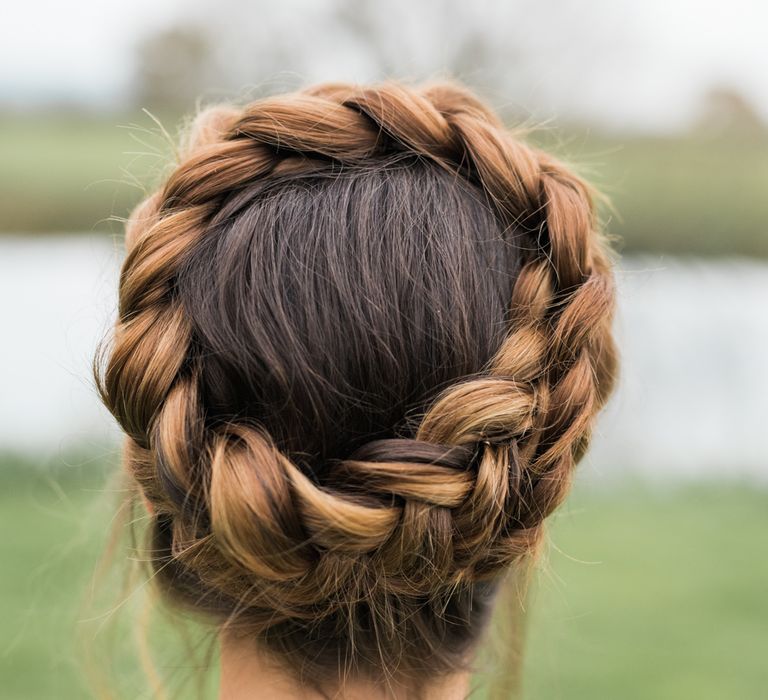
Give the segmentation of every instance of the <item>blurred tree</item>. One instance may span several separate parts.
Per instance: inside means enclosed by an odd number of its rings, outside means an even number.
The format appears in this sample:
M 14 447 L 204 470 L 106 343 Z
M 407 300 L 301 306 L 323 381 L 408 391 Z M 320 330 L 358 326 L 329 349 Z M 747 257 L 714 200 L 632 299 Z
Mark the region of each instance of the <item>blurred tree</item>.
M 497 43 L 485 23 L 477 21 L 482 15 L 461 0 L 443 0 L 440 12 L 433 15 L 429 23 L 416 21 L 410 14 L 411 28 L 416 27 L 418 32 L 425 25 L 429 26 L 429 33 L 421 37 L 432 53 L 424 60 L 415 49 L 419 43 L 418 36 L 406 36 L 402 26 L 391 23 L 392 7 L 358 0 L 337 0 L 334 12 L 334 19 L 340 34 L 356 40 L 371 57 L 380 75 L 393 76 L 414 72 L 420 77 L 430 74 L 430 64 L 439 64 L 441 73 L 459 78 L 471 84 L 477 84 L 484 73 L 489 75 L 491 84 L 499 77 L 493 72 L 498 63 L 504 63 L 508 68 L 520 62 L 520 56 L 513 42 Z M 433 37 L 441 37 L 443 41 L 435 42 Z M 439 62 L 434 61 L 439 56 Z
M 542 118 L 573 109 L 577 117 L 590 100 L 600 70 L 620 65 L 621 50 L 633 35 L 634 23 L 624 21 L 628 12 L 610 4 L 601 9 L 597 20 L 576 0 L 476 0 L 470 3 L 460 0 L 389 0 L 386 4 L 369 0 L 288 0 L 268 6 L 243 0 L 219 0 L 214 4 L 200 0 L 184 6 L 184 24 L 149 37 L 138 47 L 137 95 L 143 106 L 163 104 L 189 106 L 196 97 L 226 99 L 236 96 L 251 99 L 325 79 L 365 82 L 389 77 L 419 80 L 451 75 L 474 87 L 508 118 L 532 112 Z
M 738 88 L 728 85 L 719 85 L 710 89 L 704 97 L 700 114 L 696 126 L 698 130 L 714 135 L 729 132 L 743 136 L 753 137 L 766 131 L 766 125 L 752 103 L 747 98 Z
M 185 24 L 171 27 L 145 37 L 138 46 L 136 58 L 136 74 L 134 86 L 135 98 L 139 105 L 152 111 L 175 112 L 188 109 L 199 95 L 216 80 L 216 71 L 213 64 L 210 38 L 204 28 L 197 24 Z

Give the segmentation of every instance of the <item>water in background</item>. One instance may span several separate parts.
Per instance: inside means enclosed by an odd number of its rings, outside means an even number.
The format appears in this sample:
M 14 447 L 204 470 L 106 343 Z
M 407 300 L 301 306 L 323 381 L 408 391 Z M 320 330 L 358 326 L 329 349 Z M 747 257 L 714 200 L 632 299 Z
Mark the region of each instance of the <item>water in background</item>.
M 629 472 L 655 477 L 750 476 L 768 481 L 768 409 L 768 263 L 749 261 L 708 261 L 650 257 L 626 257 L 618 273 L 619 309 L 616 325 L 622 353 L 622 372 L 619 390 L 600 420 L 591 452 L 581 469 L 588 479 L 608 479 Z M 97 342 L 107 331 L 116 311 L 116 280 L 122 255 L 121 243 L 103 235 L 55 236 L 45 237 L 0 237 L 0 314 L 3 336 L 0 376 L 0 449 L 47 454 L 78 447 L 101 451 L 115 447 L 119 434 L 109 414 L 100 404 L 90 376 L 90 361 Z

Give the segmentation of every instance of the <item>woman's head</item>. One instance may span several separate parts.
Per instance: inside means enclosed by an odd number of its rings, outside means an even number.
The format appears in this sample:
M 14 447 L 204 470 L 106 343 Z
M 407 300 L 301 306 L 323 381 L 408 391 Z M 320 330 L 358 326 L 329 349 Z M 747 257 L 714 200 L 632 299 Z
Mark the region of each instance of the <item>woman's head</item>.
M 464 666 L 485 624 L 498 583 L 506 572 L 522 567 L 541 539 L 542 523 L 567 494 L 574 466 L 587 448 L 591 425 L 612 387 L 616 356 L 610 330 L 614 296 L 611 270 L 587 185 L 559 162 L 517 139 L 484 104 L 462 87 L 449 82 L 416 88 L 392 82 L 369 86 L 326 84 L 244 105 L 210 107 L 197 116 L 186 134 L 178 164 L 158 190 L 138 206 L 128 222 L 118 318 L 112 345 L 96 365 L 101 396 L 126 433 L 125 466 L 152 510 L 151 551 L 161 590 L 321 683 L 334 683 L 341 671 L 374 679 L 393 677 L 414 685 Z

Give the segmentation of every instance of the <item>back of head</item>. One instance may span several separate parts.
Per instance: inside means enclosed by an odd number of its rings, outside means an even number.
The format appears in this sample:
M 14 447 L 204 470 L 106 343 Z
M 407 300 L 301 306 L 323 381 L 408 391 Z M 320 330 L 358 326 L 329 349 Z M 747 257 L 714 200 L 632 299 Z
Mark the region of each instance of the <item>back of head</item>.
M 414 686 L 465 665 L 485 623 L 502 574 L 524 563 L 541 539 L 541 524 L 566 496 L 574 466 L 587 448 L 591 426 L 612 387 L 616 356 L 610 332 L 613 292 L 611 271 L 587 185 L 551 157 L 521 142 L 477 97 L 452 82 L 415 87 L 389 82 L 370 86 L 327 84 L 238 106 L 215 106 L 202 111 L 190 126 L 178 164 L 158 190 L 138 206 L 129 220 L 113 344 L 97 362 L 97 379 L 103 399 L 127 434 L 125 464 L 152 509 L 151 548 L 157 578 L 167 596 L 209 616 L 321 684 L 335 682 L 341 669 L 375 680 L 392 677 Z

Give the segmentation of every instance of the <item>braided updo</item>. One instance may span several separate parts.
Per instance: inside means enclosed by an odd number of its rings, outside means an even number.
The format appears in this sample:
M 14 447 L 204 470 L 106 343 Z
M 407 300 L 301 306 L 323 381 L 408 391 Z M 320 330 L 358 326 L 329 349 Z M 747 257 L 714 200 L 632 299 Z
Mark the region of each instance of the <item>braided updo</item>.
M 610 262 L 588 186 L 558 161 L 525 143 L 464 87 L 447 81 L 415 88 L 388 81 L 374 86 L 327 84 L 246 104 L 209 106 L 194 118 L 181 145 L 179 161 L 162 186 L 135 209 L 126 225 L 126 255 L 119 283 L 119 313 L 109 348 L 96 356 L 95 371 L 102 398 L 126 433 L 125 465 L 152 509 L 150 552 L 164 593 L 255 639 L 265 649 L 317 678 L 331 678 L 341 665 L 368 677 L 430 678 L 460 667 L 481 632 L 500 576 L 535 550 L 543 522 L 567 494 L 575 464 L 587 449 L 591 426 L 612 388 L 617 358 L 611 333 L 614 288 Z

